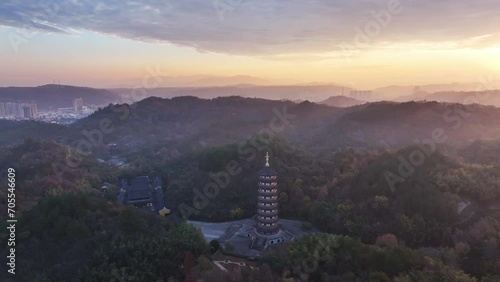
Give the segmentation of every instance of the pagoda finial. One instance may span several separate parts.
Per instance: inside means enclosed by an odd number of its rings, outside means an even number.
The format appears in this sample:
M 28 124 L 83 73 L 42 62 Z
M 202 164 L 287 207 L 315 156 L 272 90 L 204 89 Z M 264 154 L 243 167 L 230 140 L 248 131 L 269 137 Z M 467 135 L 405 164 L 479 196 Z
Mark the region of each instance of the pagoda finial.
M 266 152 L 266 157 L 265 155 L 266 161 L 266 162 L 265 166 L 268 167 L 270 166 L 269 161 L 269 157 L 270 159 L 268 152 Z

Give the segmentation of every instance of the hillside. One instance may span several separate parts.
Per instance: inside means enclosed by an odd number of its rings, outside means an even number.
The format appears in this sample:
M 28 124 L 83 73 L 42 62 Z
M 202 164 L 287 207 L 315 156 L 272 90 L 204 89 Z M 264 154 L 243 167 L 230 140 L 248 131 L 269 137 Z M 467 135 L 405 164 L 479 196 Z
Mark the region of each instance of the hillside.
M 417 146 L 363 150 L 344 149 L 320 142 L 324 129 L 332 125 L 331 132 L 348 132 L 349 128 L 363 130 L 384 123 L 399 130 L 411 125 L 423 132 L 405 132 L 410 136 L 440 127 L 438 122 L 431 123 L 422 116 L 440 117 L 439 112 L 458 106 L 438 103 L 375 103 L 341 110 L 306 102 L 300 104 L 233 97 L 209 100 L 187 97 L 174 99 L 149 98 L 130 108 L 130 116 L 123 120 L 108 107 L 72 127 L 75 133 L 93 129 L 109 117 L 117 131 L 102 135 L 110 139 L 122 138 L 122 134 L 142 136 L 145 143 L 120 143 L 112 150 L 103 150 L 107 145 L 98 146 L 88 155 L 53 141 L 28 140 L 20 145 L 3 149 L 0 155 L 0 170 L 14 167 L 18 176 L 17 202 L 20 213 L 18 235 L 18 266 L 36 270 L 46 281 L 80 280 L 88 276 L 97 281 L 109 281 L 117 277 L 144 280 L 167 279 L 170 275 L 178 279 L 185 278 L 184 266 L 195 266 L 197 277 L 215 277 L 211 281 L 220 281 L 229 274 L 207 266 L 203 241 L 199 233 L 191 227 L 116 205 L 116 186 L 120 179 L 145 174 L 159 176 L 164 184 L 165 199 L 175 218 L 182 216 L 192 219 L 223 221 L 255 215 L 257 171 L 263 166 L 265 150 L 271 152 L 271 164 L 279 174 L 280 217 L 305 219 L 325 233 L 298 240 L 255 264 L 271 277 L 297 277 L 297 273 L 287 273 L 285 268 L 292 268 L 309 253 L 303 250 L 319 240 L 333 250 L 310 276 L 316 280 L 327 273 L 344 281 L 350 277 L 374 277 L 381 281 L 399 278 L 417 277 L 431 281 L 471 281 L 488 276 L 496 282 L 496 261 L 500 261 L 498 248 L 500 184 L 498 153 L 499 140 L 465 141 L 482 136 L 474 131 L 475 138 L 467 135 L 470 125 L 493 122 L 499 114 L 495 107 L 478 107 L 460 127 L 446 134 L 465 142 L 459 150 L 449 144 L 441 144 L 418 165 L 402 176 L 402 158 L 410 162 L 414 152 L 422 149 Z M 297 114 L 295 130 L 265 139 L 254 134 L 269 110 L 286 104 Z M 176 128 L 197 130 L 212 121 L 217 119 L 222 129 L 211 129 L 218 138 L 216 142 L 197 147 L 189 138 L 180 138 L 175 144 L 159 137 Z M 95 157 L 124 156 L 129 166 L 122 168 L 98 162 Z M 218 185 L 218 193 L 209 199 L 206 206 L 196 205 L 208 183 Z M 236 162 L 240 172 L 229 178 L 226 185 L 213 177 L 225 172 L 230 162 Z M 19 275 L 21 281 L 37 280 L 30 271 Z M 457 212 L 459 204 L 466 200 L 472 205 L 462 213 Z M 232 110 L 243 114 L 228 121 L 223 116 Z M 112 183 L 108 192 L 103 194 L 98 189 L 103 182 Z M 253 134 L 244 142 L 232 141 L 244 133 Z M 5 209 L 7 196 L 0 192 L 1 206 Z M 3 226 L 0 236 L 1 244 L 8 238 Z M 345 268 L 346 264 L 362 265 L 361 270 Z M 401 145 L 409 137 L 396 135 Z M 332 142 L 346 142 L 350 136 L 343 140 L 332 138 Z M 277 278 L 267 278 L 260 281 L 281 281 Z M 146 132 L 156 135 L 143 138 Z M 245 274 L 255 277 L 258 272 Z M 310 132 L 302 136 L 296 132 Z M 228 130 L 225 136 L 219 130 Z M 321 147 L 330 149 L 318 152 Z
M 125 104 L 106 107 L 70 126 L 61 126 L 31 122 L 21 122 L 1 121 L 0 128 L 4 129 L 0 145 L 16 144 L 29 137 L 38 137 L 49 140 L 55 139 L 65 143 L 74 145 L 81 140 L 92 139 L 91 133 L 97 134 L 99 144 L 93 144 L 92 150 L 97 153 L 106 151 L 106 144 L 115 143 L 124 150 L 134 151 L 147 147 L 157 150 L 165 148 L 171 152 L 185 153 L 190 151 L 243 141 L 256 134 L 260 134 L 264 138 L 271 136 L 284 138 L 313 150 L 340 150 L 344 148 L 364 149 L 378 147 L 399 147 L 408 145 L 431 137 L 434 130 L 441 129 L 446 136 L 445 143 L 459 146 L 477 138 L 500 138 L 500 109 L 490 106 L 467 107 L 463 105 L 433 102 L 408 102 L 404 103 L 382 102 L 373 103 L 344 108 L 334 108 L 305 101 L 298 104 L 292 102 L 236 97 L 227 97 L 212 99 L 202 99 L 194 97 L 183 97 L 168 99 L 152 97 L 131 105 Z M 104 122 L 106 128 L 102 128 Z
M 112 92 L 102 89 L 96 89 L 92 88 L 61 85 L 52 85 L 54 84 L 35 87 L 0 87 L 0 102 L 35 102 L 39 109 L 55 109 L 65 107 L 72 107 L 74 99 L 83 98 L 85 105 L 106 105 L 110 103 L 114 103 L 120 101 L 120 98 Z
M 492 105 L 500 108 L 500 90 L 496 90 L 494 91 L 466 92 L 440 92 L 434 93 L 425 97 L 426 100 L 432 101 L 467 104 L 474 103 L 485 105 Z
M 500 90 L 496 90 L 492 91 L 486 91 L 452 92 L 448 91 L 444 92 L 438 92 L 432 93 L 421 91 L 416 92 L 411 95 L 401 97 L 395 100 L 399 102 L 416 101 L 433 101 L 451 103 L 467 104 L 471 104 L 475 103 L 483 105 L 492 105 L 498 107 L 500 106 Z
M 72 128 L 79 131 L 99 128 L 99 122 L 103 119 L 112 120 L 114 131 L 104 136 L 105 142 L 116 142 L 131 149 L 136 149 L 146 144 L 156 148 L 168 147 L 170 149 L 176 149 L 182 152 L 246 140 L 251 136 L 260 132 L 264 139 L 270 135 L 283 136 L 295 136 L 294 139 L 303 140 L 311 138 L 319 128 L 337 118 L 342 114 L 342 110 L 306 102 L 298 104 L 285 101 L 278 101 L 237 97 L 227 97 L 208 100 L 194 97 L 185 97 L 166 99 L 152 97 L 138 102 L 131 107 L 124 105 L 113 108 L 108 107 L 74 124 Z
M 446 135 L 446 143 L 460 145 L 477 138 L 500 138 L 500 109 L 489 106 L 478 106 L 474 108 L 466 108 L 462 105 L 433 102 L 413 102 L 401 103 L 379 102 L 342 109 L 329 107 L 307 102 L 297 104 L 285 101 L 274 101 L 236 97 L 229 97 L 206 100 L 193 97 L 183 97 L 171 99 L 149 98 L 135 104 L 132 109 L 122 105 L 124 112 L 131 112 L 122 120 L 118 118 L 121 114 L 111 108 L 106 108 L 75 124 L 73 128 L 78 130 L 98 128 L 99 121 L 104 118 L 110 118 L 116 127 L 113 132 L 105 136 L 106 140 L 136 147 L 145 144 L 183 151 L 238 142 L 260 132 L 270 132 L 274 135 L 284 137 L 312 149 L 335 150 L 342 148 L 397 147 L 413 144 L 417 140 L 423 140 L 431 137 L 434 130 L 440 128 Z M 283 112 L 285 107 L 287 113 L 291 116 L 287 124 L 278 123 L 280 130 L 270 131 L 270 122 L 277 118 L 275 112 Z
M 187 224 L 176 225 L 170 220 L 158 216 L 137 212 L 133 208 L 120 206 L 102 198 L 82 193 L 51 196 L 39 201 L 37 205 L 25 213 L 19 218 L 16 256 L 17 260 L 17 272 L 14 280 L 5 271 L 0 274 L 1 281 L 152 281 L 184 278 L 184 272 L 180 267 L 185 261 L 186 253 L 190 253 L 194 261 L 205 249 L 205 243 L 200 231 Z M 7 235 L 3 225 L 0 234 L 0 243 L 7 245 Z M 6 257 L 6 249 L 2 249 L 1 255 Z M 19 271 L 23 269 L 31 271 Z
M 18 177 L 18 188 L 16 192 L 17 199 L 16 208 L 20 211 L 26 210 L 35 205 L 38 200 L 48 195 L 65 191 L 77 191 L 88 190 L 99 186 L 105 181 L 114 181 L 118 175 L 114 168 L 97 162 L 93 157 L 84 155 L 73 148 L 61 144 L 54 141 L 41 141 L 37 139 L 28 139 L 19 145 L 3 149 L 0 155 L 0 170 L 5 171 L 9 168 L 14 168 Z M 0 208 L 6 208 L 7 201 L 0 201 Z M 0 193 L 0 198 L 6 199 L 6 190 Z
M 321 102 L 318 103 L 320 104 L 327 105 L 333 107 L 338 107 L 342 108 L 355 106 L 360 105 L 367 103 L 368 102 L 358 100 L 350 97 L 344 96 L 333 96 Z
M 64 141 L 74 132 L 71 128 L 66 126 L 35 121 L 13 121 L 0 119 L 0 129 L 2 133 L 0 140 L 0 147 L 14 145 L 22 143 L 26 138 L 41 138 L 45 140 L 53 140 Z
M 437 130 L 443 134 L 446 143 L 458 146 L 465 144 L 470 140 L 481 138 L 496 138 L 500 136 L 500 109 L 490 106 L 483 106 L 467 107 L 461 104 L 450 104 L 434 102 L 416 102 L 398 103 L 380 102 L 355 107 L 349 112 L 327 126 L 308 144 L 327 149 L 334 146 L 359 148 L 376 147 L 396 147 L 414 144 L 416 140 L 423 140 L 432 138 L 433 131 Z

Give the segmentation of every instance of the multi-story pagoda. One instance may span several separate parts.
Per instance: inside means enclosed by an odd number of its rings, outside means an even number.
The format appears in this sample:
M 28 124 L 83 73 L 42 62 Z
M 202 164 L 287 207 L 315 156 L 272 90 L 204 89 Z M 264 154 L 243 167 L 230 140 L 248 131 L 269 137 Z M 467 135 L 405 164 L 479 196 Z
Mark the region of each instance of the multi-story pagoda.
M 257 210 L 255 218 L 255 223 L 253 227 L 244 232 L 240 233 L 240 236 L 246 237 L 250 237 L 252 241 L 250 249 L 261 251 L 265 251 L 270 245 L 281 243 L 287 240 L 293 240 L 294 236 L 292 233 L 284 231 L 283 228 L 279 222 L 278 213 L 278 195 L 277 172 L 269 166 L 269 154 L 266 152 L 266 162 L 265 167 L 258 171 L 257 200 Z
M 264 167 L 258 171 L 256 215 L 250 219 L 245 219 L 233 222 L 229 227 L 224 222 L 221 229 L 226 231 L 217 239 L 217 241 L 226 254 L 236 254 L 240 256 L 255 258 L 263 255 L 269 247 L 286 242 L 292 242 L 296 238 L 317 232 L 314 230 L 307 230 L 303 229 L 304 223 L 300 221 L 279 219 L 278 214 L 278 195 L 277 172 L 270 167 L 269 153 L 266 153 L 266 162 Z M 195 223 L 193 224 L 200 224 L 201 228 L 207 231 L 209 238 L 213 238 L 214 230 L 218 231 L 212 222 L 207 230 L 205 223 Z M 226 246 L 230 243 L 234 247 L 230 249 Z
M 265 167 L 261 169 L 258 173 L 259 174 L 258 179 L 257 214 L 257 221 L 256 230 L 259 235 L 274 235 L 279 232 L 278 217 L 278 196 L 277 173 L 275 170 L 270 167 L 269 160 L 269 154 L 266 152 L 266 162 Z

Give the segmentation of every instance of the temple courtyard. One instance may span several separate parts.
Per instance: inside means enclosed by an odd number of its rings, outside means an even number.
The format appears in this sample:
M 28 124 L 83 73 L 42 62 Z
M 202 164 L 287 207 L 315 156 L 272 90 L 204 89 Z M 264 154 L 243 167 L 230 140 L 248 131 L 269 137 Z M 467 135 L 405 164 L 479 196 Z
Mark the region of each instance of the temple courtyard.
M 273 245 L 284 242 L 292 242 L 297 238 L 313 234 L 319 231 L 305 221 L 293 220 L 279 219 L 278 223 L 280 227 L 279 233 L 272 237 L 260 239 L 261 240 L 269 240 L 269 242 L 263 242 L 251 237 L 252 232 L 255 228 L 256 222 L 254 218 L 218 223 L 192 221 L 188 222 L 201 230 L 207 243 L 215 240 L 219 243 L 224 253 L 239 256 L 251 258 L 257 258 L 261 256 Z M 273 241 L 275 238 L 281 238 L 285 241 Z

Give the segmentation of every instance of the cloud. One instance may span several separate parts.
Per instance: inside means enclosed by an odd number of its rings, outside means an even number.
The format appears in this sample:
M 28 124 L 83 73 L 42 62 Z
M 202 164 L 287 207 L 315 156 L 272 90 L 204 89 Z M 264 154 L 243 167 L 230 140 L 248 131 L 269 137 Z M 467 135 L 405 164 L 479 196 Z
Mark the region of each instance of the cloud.
M 248 55 L 271 56 L 283 54 L 308 54 L 339 51 L 347 44 L 352 47 L 368 48 L 389 42 L 456 42 L 458 46 L 463 42 L 476 38 L 478 44 L 467 44 L 473 48 L 481 48 L 498 44 L 500 40 L 497 34 L 500 23 L 500 2 L 496 0 L 418 0 L 400 0 L 401 13 L 391 14 L 388 25 L 380 24 L 375 36 L 369 36 L 362 46 L 356 46 L 355 41 L 359 31 L 363 32 L 375 22 L 376 14 L 387 16 L 388 4 L 397 0 L 265 0 L 150 0 L 142 1 L 108 0 L 30 1 L 2 0 L 0 4 L 0 25 L 34 30 L 42 32 L 71 33 L 75 30 L 85 30 L 149 42 L 167 42 L 177 45 L 193 47 L 201 51 Z

